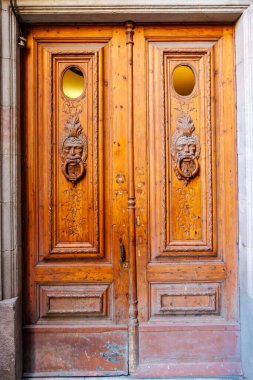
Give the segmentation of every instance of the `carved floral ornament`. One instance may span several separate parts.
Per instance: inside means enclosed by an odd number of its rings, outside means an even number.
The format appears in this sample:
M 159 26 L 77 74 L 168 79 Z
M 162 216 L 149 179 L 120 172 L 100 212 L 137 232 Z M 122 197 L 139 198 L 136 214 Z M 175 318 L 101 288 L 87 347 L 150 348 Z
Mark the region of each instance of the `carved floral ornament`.
M 79 101 L 76 105 L 75 102 L 66 102 L 64 106 L 65 106 L 65 111 L 63 111 L 69 115 L 65 124 L 65 134 L 63 137 L 61 145 L 61 151 L 60 151 L 62 163 L 62 171 L 66 179 L 74 184 L 81 179 L 85 175 L 86 167 L 86 163 L 88 155 L 88 141 L 86 135 L 82 131 L 81 123 L 79 119 L 79 115 L 82 111 L 82 106 L 81 108 Z
M 171 146 L 171 153 L 174 163 L 174 171 L 176 175 L 179 180 L 183 180 L 186 185 L 198 174 L 199 170 L 199 164 L 198 160 L 200 155 L 200 144 L 199 139 L 195 132 L 195 127 L 193 121 L 189 115 L 183 115 L 178 118 L 176 130 L 172 137 Z

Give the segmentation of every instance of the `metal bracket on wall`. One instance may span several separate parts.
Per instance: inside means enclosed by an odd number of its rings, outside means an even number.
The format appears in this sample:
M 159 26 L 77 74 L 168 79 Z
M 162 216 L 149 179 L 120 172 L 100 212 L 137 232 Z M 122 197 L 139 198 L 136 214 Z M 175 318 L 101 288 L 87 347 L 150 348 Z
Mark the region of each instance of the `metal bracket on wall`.
M 16 0 L 10 0 L 10 3 L 11 9 L 17 21 L 17 23 L 19 27 L 18 45 L 21 48 L 25 48 L 26 46 L 26 39 L 23 35 L 22 24 L 23 24 L 22 19 L 18 11 L 18 6 L 17 8 Z

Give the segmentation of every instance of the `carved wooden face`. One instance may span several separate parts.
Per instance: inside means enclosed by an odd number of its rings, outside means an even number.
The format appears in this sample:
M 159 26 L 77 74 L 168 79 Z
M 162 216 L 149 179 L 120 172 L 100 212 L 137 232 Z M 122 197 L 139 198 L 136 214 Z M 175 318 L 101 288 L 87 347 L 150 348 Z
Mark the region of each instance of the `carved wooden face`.
M 76 137 L 69 137 L 63 142 L 62 155 L 64 160 L 77 162 L 77 163 L 81 161 L 83 154 L 83 143 L 81 139 Z
M 196 141 L 194 137 L 190 136 L 181 136 L 177 139 L 176 144 L 176 153 L 178 158 L 187 157 L 195 158 L 196 148 Z

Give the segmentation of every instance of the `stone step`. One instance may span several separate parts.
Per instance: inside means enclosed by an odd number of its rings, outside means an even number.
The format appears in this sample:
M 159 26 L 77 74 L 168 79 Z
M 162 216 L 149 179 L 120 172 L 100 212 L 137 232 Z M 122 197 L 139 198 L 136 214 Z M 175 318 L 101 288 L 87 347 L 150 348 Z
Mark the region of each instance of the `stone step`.
M 116 377 L 35 377 L 24 377 L 23 380 L 136 380 L 138 379 L 128 376 L 118 376 Z M 142 378 L 139 380 L 247 380 L 247 379 L 240 376 L 228 376 L 226 377 L 175 377 L 171 377 L 153 378 L 155 377 L 149 378 Z

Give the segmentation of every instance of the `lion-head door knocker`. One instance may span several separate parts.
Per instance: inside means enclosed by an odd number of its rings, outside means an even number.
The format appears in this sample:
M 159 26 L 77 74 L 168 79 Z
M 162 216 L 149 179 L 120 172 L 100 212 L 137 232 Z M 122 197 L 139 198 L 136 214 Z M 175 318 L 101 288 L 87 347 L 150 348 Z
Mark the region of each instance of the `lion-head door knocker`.
M 74 115 L 69 118 L 65 123 L 66 127 L 66 134 L 63 138 L 61 149 L 62 170 L 64 175 L 68 181 L 71 181 L 74 185 L 85 175 L 86 167 L 86 162 L 88 154 L 88 141 L 86 136 L 82 133 L 82 129 L 80 121 L 78 116 Z
M 171 153 L 174 163 L 174 171 L 176 175 L 179 180 L 183 180 L 186 185 L 192 179 L 198 174 L 199 170 L 199 164 L 198 160 L 200 155 L 200 144 L 198 136 L 194 133 L 195 129 L 194 123 L 190 116 L 185 115 L 178 118 L 177 123 L 177 127 L 175 132 L 172 137 L 171 148 Z

